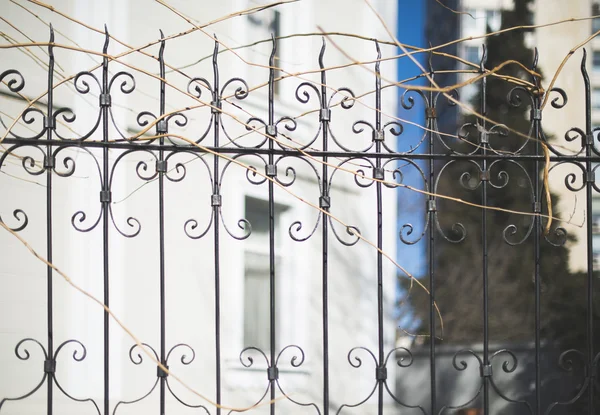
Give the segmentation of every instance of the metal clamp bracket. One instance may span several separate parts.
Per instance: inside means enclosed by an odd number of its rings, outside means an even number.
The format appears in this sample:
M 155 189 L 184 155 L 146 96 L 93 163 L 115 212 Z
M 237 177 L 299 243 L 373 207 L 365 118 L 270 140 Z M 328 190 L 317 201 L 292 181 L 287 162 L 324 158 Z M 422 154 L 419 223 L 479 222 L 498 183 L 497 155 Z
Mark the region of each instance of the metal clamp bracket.
M 271 381 L 276 380 L 278 379 L 279 371 L 277 367 L 269 367 L 267 370 L 268 380 Z
M 110 203 L 112 200 L 112 195 L 111 191 L 106 190 L 102 190 L 101 192 L 100 190 L 100 202 L 103 203 Z
M 165 378 L 168 377 L 168 373 L 165 371 L 159 366 L 157 366 L 157 377 L 161 378 Z M 168 371 L 169 367 L 165 364 L 163 364 Z

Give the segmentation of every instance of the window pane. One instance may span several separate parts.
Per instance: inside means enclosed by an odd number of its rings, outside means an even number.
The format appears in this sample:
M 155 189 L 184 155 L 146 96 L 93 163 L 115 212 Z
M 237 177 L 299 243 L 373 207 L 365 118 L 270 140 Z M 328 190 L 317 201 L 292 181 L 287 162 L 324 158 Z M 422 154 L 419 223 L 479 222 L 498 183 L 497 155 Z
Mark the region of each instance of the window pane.
M 252 231 L 250 238 L 251 244 L 255 247 L 261 250 L 268 250 L 269 236 L 269 220 L 268 201 L 254 198 L 246 197 L 245 202 L 245 217 L 250 223 Z
M 269 350 L 270 327 L 269 276 L 269 255 L 250 254 L 246 252 L 245 257 L 244 305 L 244 347 L 253 346 L 265 351 Z
M 468 9 L 465 12 L 469 14 L 463 14 L 462 17 L 462 28 L 464 32 L 470 32 L 476 29 L 476 25 L 477 11 L 474 9 Z
M 245 257 L 244 303 L 244 347 L 253 346 L 258 348 L 265 352 L 270 351 L 270 298 L 269 255 L 246 252 Z M 276 274 L 281 262 L 280 258 L 276 256 L 275 263 Z
M 592 217 L 592 229 L 594 233 L 600 233 L 600 214 L 594 214 Z
M 465 59 L 472 63 L 478 64 L 480 59 L 479 52 L 480 51 L 479 47 L 475 46 L 466 46 L 465 49 Z
M 600 88 L 593 88 L 592 92 L 592 96 L 591 98 L 592 102 L 592 107 L 598 109 L 600 108 Z
M 491 31 L 497 31 L 500 29 L 501 25 L 501 14 L 499 10 L 487 10 L 486 13 L 486 23 L 489 27 Z
M 270 268 L 269 243 L 269 204 L 267 200 L 249 197 L 245 197 L 245 217 L 250 223 L 252 227 L 252 232 L 245 245 L 244 260 L 244 303 L 243 307 L 244 313 L 243 319 L 244 325 L 244 347 L 254 346 L 266 353 L 270 350 Z M 280 231 L 279 223 L 281 212 L 287 210 L 285 206 L 276 204 L 274 220 L 275 230 Z M 275 263 L 276 279 L 280 273 L 281 261 L 281 252 L 276 248 Z M 277 300 L 277 313 L 281 310 Z M 279 239 L 277 233 L 274 238 Z M 276 293 L 276 298 L 280 297 Z
M 596 71 L 600 71 L 600 52 L 598 51 L 594 51 L 593 54 L 593 70 Z
M 594 1 L 592 5 L 592 9 L 591 14 L 592 16 L 596 16 L 600 15 L 600 4 L 596 1 Z M 597 18 L 592 20 L 592 33 L 594 33 L 600 30 L 600 18 Z

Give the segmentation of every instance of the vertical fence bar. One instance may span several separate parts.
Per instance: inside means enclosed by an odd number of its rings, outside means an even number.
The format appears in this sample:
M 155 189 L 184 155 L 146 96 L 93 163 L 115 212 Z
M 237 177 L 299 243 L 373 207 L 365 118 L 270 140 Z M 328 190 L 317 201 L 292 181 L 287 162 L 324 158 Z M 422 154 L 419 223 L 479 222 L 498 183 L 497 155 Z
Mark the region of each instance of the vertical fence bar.
M 435 305 L 435 232 L 433 224 L 435 219 L 434 217 L 436 210 L 436 199 L 432 192 L 428 198 L 427 206 L 430 226 L 429 231 L 428 261 L 429 263 L 429 292 L 430 290 L 429 301 L 430 349 L 430 391 L 431 395 L 430 400 L 431 410 L 431 414 L 435 414 L 437 406 L 436 369 L 436 348 L 435 344 L 436 338 L 436 333 L 435 320 L 436 316 Z M 428 96 L 429 100 L 427 106 L 426 113 L 429 141 L 429 154 L 434 154 L 434 136 L 432 132 L 434 128 L 435 108 L 433 105 L 434 98 L 433 91 L 430 90 Z M 433 189 L 435 161 L 430 157 L 429 164 L 429 178 L 430 188 Z M 429 86 L 433 87 L 432 81 L 435 75 L 431 62 L 432 58 L 430 55 L 429 66 L 430 64 L 430 77 Z
M 488 142 L 488 134 L 486 130 L 486 122 L 483 118 L 477 122 L 481 127 L 479 130 L 479 142 L 481 146 L 483 158 L 481 171 L 482 193 L 482 221 L 481 236 L 482 250 L 483 306 L 483 325 L 484 329 L 483 338 L 483 361 L 481 371 L 481 375 L 483 383 L 483 395 L 484 415 L 489 415 L 489 378 L 491 375 L 491 368 L 489 360 L 489 319 L 488 288 L 488 268 L 487 223 L 487 182 L 489 178 L 488 164 L 486 159 Z M 481 85 L 481 114 L 484 118 L 487 113 L 486 94 L 487 82 L 487 78 L 483 77 Z M 480 65 L 480 72 L 483 74 L 485 70 L 486 53 L 485 46 L 483 46 L 483 54 Z
M 594 356 L 594 306 L 593 302 L 594 298 L 593 271 L 593 227 L 591 215 L 593 198 L 592 197 L 592 191 L 594 183 L 594 175 L 592 163 L 590 159 L 592 155 L 593 137 L 591 114 L 591 102 L 590 81 L 586 66 L 586 61 L 587 53 L 585 49 L 581 65 L 581 71 L 584 79 L 585 91 L 585 108 L 586 138 L 585 142 L 586 154 L 586 208 L 587 216 L 586 220 L 587 254 L 587 336 L 588 343 L 587 348 L 587 374 L 589 383 L 588 388 L 588 414 L 595 414 L 594 407 L 594 393 L 595 389 L 593 373 L 595 369 L 593 366 Z
M 376 376 L 378 383 L 378 415 L 383 414 L 383 401 L 384 383 L 386 379 L 386 369 L 384 363 L 384 341 L 383 318 L 383 258 L 382 254 L 383 244 L 383 236 L 382 232 L 383 224 L 382 188 L 382 184 L 379 180 L 376 185 L 377 221 L 377 279 L 378 333 L 378 365 Z M 380 68 L 381 52 L 379 42 L 375 41 L 377 52 L 377 61 L 375 65 L 376 79 L 376 107 L 375 116 L 376 114 L 374 137 L 376 154 L 381 152 L 381 143 L 383 140 L 383 132 L 381 129 L 381 83 Z M 375 163 L 374 179 L 384 180 L 383 169 L 381 165 L 381 159 L 377 156 Z
M 44 365 L 44 370 L 48 374 L 47 385 L 47 411 L 48 415 L 53 414 L 53 384 L 56 362 L 54 358 L 53 313 L 53 269 L 48 264 L 47 269 L 47 332 L 48 350 L 47 359 Z M 53 248 L 52 244 L 53 238 L 52 203 L 52 177 L 54 165 L 54 157 L 52 153 L 52 147 L 49 143 L 46 147 L 46 153 L 44 161 L 44 167 L 46 170 L 46 198 L 47 250 L 47 261 L 53 264 Z M 53 91 L 54 55 L 53 49 L 54 37 L 54 33 L 52 25 L 50 25 L 50 43 L 48 47 L 49 62 L 48 77 L 48 90 L 47 113 L 44 119 L 47 138 L 48 142 L 52 140 L 54 126 L 53 109 Z
M 167 170 L 163 147 L 165 138 L 164 134 L 167 134 L 167 124 L 164 118 L 165 110 L 165 75 L 164 52 L 165 44 L 163 31 L 160 31 L 161 39 L 161 44 L 159 52 L 160 76 L 160 112 L 156 129 L 157 135 L 162 135 L 159 139 L 159 156 L 157 162 L 157 170 L 159 185 L 159 223 L 160 289 L 160 361 L 162 365 L 166 366 L 166 344 L 165 295 L 165 246 L 164 239 L 165 235 L 164 212 L 164 175 Z M 160 381 L 160 414 L 165 415 L 165 397 L 166 375 L 162 370 L 158 370 Z
M 214 179 L 213 188 L 212 204 L 214 220 L 214 263 L 215 307 L 215 347 L 216 403 L 221 405 L 221 336 L 220 313 L 220 254 L 219 243 L 220 239 L 219 230 L 219 209 L 221 204 L 221 200 L 219 179 L 219 157 L 215 155 L 213 158 Z M 219 90 L 219 73 L 217 61 L 219 44 L 215 34 L 215 43 L 212 62 L 213 66 L 214 83 L 213 87 L 211 109 L 213 116 L 213 125 L 214 145 L 215 149 L 219 149 L 219 133 L 221 112 L 220 111 L 221 106 Z M 216 414 L 220 415 L 222 408 L 216 407 Z
M 269 268 L 270 290 L 270 363 L 271 367 L 268 376 L 270 383 L 270 395 L 271 399 L 270 410 L 271 415 L 275 415 L 275 404 L 274 400 L 276 391 L 275 384 L 277 377 L 277 368 L 275 367 L 276 349 L 276 292 L 275 269 L 275 217 L 274 186 L 272 180 L 268 180 L 268 200 L 269 222 Z M 274 143 L 272 138 L 276 137 L 277 131 L 274 122 L 274 88 L 275 56 L 277 48 L 277 43 L 274 37 L 272 39 L 273 44 L 269 62 L 268 103 L 268 124 L 266 128 L 266 132 L 269 137 L 268 142 L 268 163 L 266 167 L 266 175 L 273 179 L 276 177 L 276 167 L 274 164 Z
M 540 241 L 542 229 L 540 220 L 541 204 L 539 199 L 540 195 L 540 163 L 537 158 L 534 164 L 534 197 L 533 210 L 534 214 L 533 218 L 533 241 L 534 263 L 535 317 L 535 403 L 536 413 L 541 413 L 541 338 L 540 334 L 541 326 L 541 287 L 540 264 Z M 535 155 L 540 155 L 541 121 L 541 100 L 539 94 L 535 90 L 533 98 L 533 107 L 531 111 L 531 119 L 533 122 L 533 137 L 536 139 L 535 144 Z M 534 61 L 531 70 L 536 71 L 538 55 L 536 47 L 534 54 Z M 539 89 L 539 78 L 535 76 L 531 76 L 536 89 Z
M 102 204 L 103 226 L 103 272 L 104 304 L 109 307 L 109 216 L 109 205 L 111 201 L 111 193 L 109 177 L 109 158 L 108 135 L 109 109 L 111 102 L 108 87 L 108 59 L 107 57 L 109 41 L 109 34 L 105 25 L 105 42 L 103 50 L 104 55 L 102 69 L 102 92 L 100 98 L 100 105 L 102 113 L 102 123 L 103 133 L 102 138 L 105 145 L 103 148 L 103 165 L 102 190 L 100 195 L 100 199 Z M 104 310 L 104 414 L 109 415 L 109 376 L 110 372 L 109 337 L 109 314 Z
M 329 217 L 324 213 L 322 213 L 322 305 L 323 365 L 323 415 L 329 415 L 329 338 L 328 305 L 328 223 Z M 321 109 L 319 119 L 322 125 L 322 143 L 324 152 L 328 152 L 328 134 L 329 122 L 331 118 L 331 111 L 328 107 L 327 98 L 326 73 L 323 59 L 326 45 L 323 37 L 323 42 L 319 57 L 319 66 L 321 70 Z M 329 214 L 330 204 L 330 198 L 328 184 L 328 156 L 323 156 L 322 173 L 323 176 L 320 203 L 320 208 Z

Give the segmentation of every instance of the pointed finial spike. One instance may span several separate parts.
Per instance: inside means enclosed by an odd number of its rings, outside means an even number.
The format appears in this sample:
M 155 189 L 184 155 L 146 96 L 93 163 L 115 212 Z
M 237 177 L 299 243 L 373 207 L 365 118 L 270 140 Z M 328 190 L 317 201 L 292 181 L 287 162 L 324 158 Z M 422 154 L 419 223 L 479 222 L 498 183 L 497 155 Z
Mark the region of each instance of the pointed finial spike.
M 539 58 L 539 54 L 538 49 L 536 46 L 534 49 L 534 57 L 532 65 L 532 70 L 534 70 L 534 72 L 537 68 Z
M 105 42 L 103 48 L 103 53 L 106 55 L 108 51 L 108 49 L 110 37 L 106 24 L 104 24 L 105 40 Z
M 320 69 L 324 69 L 324 62 L 323 60 L 326 47 L 325 37 L 322 37 L 322 44 L 319 55 L 319 63 Z
M 214 64 L 216 68 L 217 62 L 217 58 L 219 50 L 219 42 L 217 37 L 216 34 L 213 34 L 214 40 L 215 40 L 214 45 L 212 61 L 213 61 L 213 66 Z
M 276 54 L 277 48 L 277 44 L 274 33 L 271 33 L 272 45 L 272 50 L 269 61 L 269 65 L 272 67 L 274 66 L 274 59 Z
M 428 64 L 430 73 L 433 73 L 433 54 L 432 45 L 430 41 L 429 46 L 430 44 L 430 50 L 428 54 Z
M 487 50 L 485 44 L 482 44 L 482 56 L 480 62 L 480 69 L 482 72 L 485 71 L 485 64 L 487 60 Z

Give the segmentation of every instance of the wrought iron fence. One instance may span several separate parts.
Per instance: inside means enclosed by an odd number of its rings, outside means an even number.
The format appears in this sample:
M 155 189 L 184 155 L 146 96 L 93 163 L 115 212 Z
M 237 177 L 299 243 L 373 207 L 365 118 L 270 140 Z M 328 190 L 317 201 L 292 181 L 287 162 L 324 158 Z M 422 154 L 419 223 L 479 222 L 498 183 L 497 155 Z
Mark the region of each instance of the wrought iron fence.
M 187 93 L 199 99 L 206 90 L 210 95 L 211 120 L 195 143 L 183 143 L 169 130 L 173 123 L 182 127 L 189 122 L 184 112 L 166 112 L 164 39 L 158 57 L 160 72 L 160 113 L 140 112 L 136 120 L 141 129 L 155 128 L 155 137 L 150 139 L 139 133 L 129 137 L 119 129 L 112 112 L 115 88 L 128 95 L 136 88 L 134 76 L 125 70 L 110 76 L 107 33 L 100 78 L 90 72 L 81 72 L 72 80 L 78 94 L 87 95 L 95 83 L 99 89 L 97 121 L 88 132 L 76 136 L 57 131 L 59 121 L 69 124 L 75 120 L 74 109 L 56 108 L 53 99 L 54 77 L 54 35 L 51 29 L 46 111 L 30 106 L 19 117 L 26 126 L 41 125 L 31 136 L 16 134 L 5 121 L 6 136 L 2 143 L 8 147 L 0 159 L 0 168 L 21 148 L 35 149 L 40 155 L 21 157 L 21 165 L 27 174 L 46 177 L 46 259 L 53 262 L 54 176 L 68 177 L 76 171 L 76 160 L 60 155 L 66 149 L 75 147 L 91 155 L 100 177 L 99 202 L 102 208 L 96 219 L 84 226 L 86 215 L 82 210 L 73 215 L 71 223 L 81 233 L 101 228 L 103 236 L 104 305 L 110 306 L 110 235 L 113 229 L 126 238 L 137 238 L 142 227 L 136 218 L 127 218 L 127 228 L 119 226 L 113 215 L 112 198 L 116 167 L 129 154 L 142 151 L 153 158 L 154 166 L 142 161 L 136 165 L 136 173 L 143 181 L 158 180 L 158 201 L 160 281 L 160 345 L 156 350 L 145 343 L 164 367 L 170 367 L 169 355 L 178 348 L 194 349 L 183 343 L 168 349 L 165 332 L 165 181 L 181 181 L 187 176 L 184 164 L 169 168 L 171 158 L 180 153 L 226 155 L 225 160 L 215 156 L 211 165 L 198 156 L 209 173 L 211 217 L 207 227 L 200 232 L 197 220 L 186 221 L 185 232 L 190 238 L 214 237 L 214 320 L 215 402 L 223 403 L 221 392 L 222 349 L 221 300 L 222 293 L 220 267 L 224 258 L 219 249 L 222 229 L 235 239 L 246 239 L 253 229 L 245 218 L 238 223 L 243 235 L 234 234 L 222 220 L 222 176 L 240 156 L 255 155 L 265 169 L 248 167 L 246 177 L 252 184 L 268 186 L 269 351 L 250 346 L 242 350 L 240 361 L 249 368 L 255 362 L 245 354 L 252 350 L 266 360 L 268 387 L 257 403 L 268 402 L 271 414 L 277 413 L 277 390 L 281 391 L 278 362 L 285 351 L 295 353 L 290 365 L 300 367 L 305 359 L 303 348 L 293 345 L 282 347 L 276 343 L 277 323 L 275 186 L 291 187 L 296 179 L 294 168 L 278 171 L 278 163 L 285 158 L 297 158 L 311 167 L 319 190 L 319 218 L 308 235 L 300 236 L 301 222 L 289 228 L 289 236 L 299 243 L 320 232 L 322 238 L 321 257 L 311 259 L 321 262 L 322 395 L 320 402 L 301 403 L 284 394 L 284 398 L 322 414 L 346 412 L 375 398 L 378 413 L 384 412 L 384 395 L 396 401 L 398 413 L 448 414 L 479 399 L 484 413 L 488 414 L 491 391 L 530 414 L 557 413 L 587 396 L 587 414 L 596 414 L 600 355 L 594 342 L 593 294 L 594 290 L 592 237 L 594 221 L 586 221 L 587 271 L 587 341 L 580 349 L 563 351 L 556 365 L 568 367 L 574 355 L 582 360 L 584 369 L 578 389 L 571 399 L 542 405 L 540 302 L 542 290 L 539 263 L 547 259 L 540 256 L 540 245 L 547 238 L 543 231 L 544 179 L 521 166 L 530 188 L 532 219 L 519 242 L 511 239 L 513 227 L 503 234 L 506 243 L 517 245 L 527 239 L 533 241 L 535 300 L 535 379 L 529 395 L 521 401 L 506 395 L 498 386 L 492 362 L 506 355 L 501 370 L 510 375 L 519 361 L 510 349 L 490 351 L 488 299 L 493 296 L 488 287 L 487 209 L 489 188 L 508 188 L 509 177 L 501 172 L 498 183 L 489 173 L 497 162 L 506 161 L 540 171 L 546 160 L 544 146 L 550 151 L 548 159 L 551 163 L 572 165 L 579 169 L 583 178 L 581 186 L 574 185 L 574 176 L 564 180 L 570 191 L 585 191 L 586 212 L 592 212 L 593 191 L 600 191 L 594 179 L 600 154 L 594 144 L 590 105 L 590 83 L 583 58 L 581 69 L 585 84 L 586 126 L 573 128 L 566 137 L 568 141 L 582 140 L 578 154 L 567 154 L 547 140 L 542 129 L 542 102 L 545 96 L 534 78 L 535 88 L 516 87 L 507 98 L 513 106 L 530 106 L 530 134 L 515 151 L 507 152 L 495 146 L 491 137 L 504 134 L 508 127 L 483 120 L 460 127 L 477 131 L 467 152 L 453 145 L 466 135 L 449 138 L 437 129 L 438 102 L 447 98 L 441 93 L 415 91 L 402 94 L 401 105 L 409 111 L 419 97 L 425 104 L 426 123 L 424 136 L 410 150 L 398 152 L 393 141 L 404 132 L 402 122 L 382 123 L 380 62 L 375 63 L 375 93 L 374 124 L 360 119 L 351 126 L 355 134 L 370 128 L 373 137 L 367 147 L 353 151 L 332 133 L 332 99 L 337 96 L 343 109 L 353 107 L 355 95 L 348 87 L 329 92 L 323 60 L 325 43 L 320 54 L 320 85 L 302 81 L 295 94 L 298 101 L 306 105 L 313 93 L 318 102 L 319 129 L 313 137 L 298 147 L 278 138 L 284 136 L 280 130 L 293 131 L 297 123 L 292 117 L 275 118 L 275 40 L 269 63 L 267 118 L 250 117 L 247 121 L 249 131 L 264 131 L 259 142 L 249 146 L 240 145 L 223 125 L 222 103 L 227 99 L 242 101 L 249 95 L 249 87 L 242 78 L 233 78 L 224 83 L 219 78 L 219 43 L 215 43 L 212 81 L 202 77 L 190 79 Z M 406 223 L 400 233 L 400 242 L 407 245 L 426 240 L 429 271 L 429 334 L 436 338 L 435 282 L 441 275 L 435 269 L 438 237 L 459 244 L 467 237 L 464 226 L 456 223 L 450 235 L 439 221 L 440 176 L 449 164 L 465 160 L 479 171 L 470 191 L 481 192 L 482 283 L 483 289 L 481 316 L 483 334 L 481 354 L 466 349 L 453 355 L 453 364 L 458 374 L 468 365 L 458 360 L 463 352 L 473 355 L 479 367 L 480 385 L 473 398 L 457 406 L 437 401 L 436 341 L 429 342 L 430 403 L 426 406 L 410 404 L 412 399 L 389 387 L 388 368 L 397 359 L 399 375 L 413 363 L 411 351 L 403 347 L 385 351 L 384 342 L 383 229 L 382 190 L 402 186 L 402 172 L 397 163 L 409 165 L 424 180 L 422 189 L 427 199 L 422 233 L 410 239 L 414 226 Z M 338 168 L 358 160 L 365 165 L 354 177 L 358 187 L 375 186 L 377 268 L 376 273 L 378 313 L 376 351 L 358 347 L 349 350 L 348 364 L 356 368 L 364 364 L 355 354 L 361 350 L 374 359 L 374 386 L 369 395 L 357 402 L 333 406 L 330 398 L 329 345 L 331 327 L 328 315 L 330 266 L 328 261 L 332 237 L 348 247 L 359 242 L 360 230 L 348 225 L 344 236 L 337 230 L 330 215 L 332 181 Z M 40 347 L 45 358 L 40 383 L 24 395 L 1 397 L 0 410 L 12 402 L 29 398 L 45 385 L 47 389 L 47 414 L 58 412 L 52 399 L 57 391 L 76 401 L 92 402 L 98 414 L 117 413 L 120 405 L 146 398 L 158 385 L 161 414 L 166 412 L 166 395 L 173 394 L 167 373 L 159 367 L 153 389 L 137 400 L 110 405 L 110 351 L 109 338 L 110 316 L 105 312 L 103 329 L 104 393 L 102 401 L 74 398 L 55 377 L 62 349 L 69 344 L 79 347 L 72 357 L 78 361 L 86 359 L 86 346 L 74 338 L 56 345 L 53 333 L 55 305 L 53 294 L 55 271 L 47 266 L 47 339 L 23 338 L 13 350 L 17 358 L 24 361 L 30 358 L 28 347 Z M 0 76 L 13 95 L 24 89 L 25 80 L 19 71 L 7 68 Z M 7 223 L 14 232 L 21 232 L 30 225 L 26 210 L 17 208 Z M 174 395 L 182 405 L 220 414 L 223 409 L 191 404 Z M 567 104 L 565 91 L 554 89 L 560 95 L 550 103 L 557 109 Z M 552 229 L 561 244 L 567 240 L 564 228 Z M 134 347 L 128 352 L 134 364 L 142 362 Z M 109 133 L 111 123 L 121 136 L 115 140 Z M 479 82 L 480 92 L 486 96 L 486 77 Z M 109 151 L 119 151 L 119 155 L 111 165 Z M 227 87 L 237 88 L 231 96 L 226 96 Z M 485 99 L 481 100 L 481 114 L 486 114 Z M 480 66 L 480 73 L 485 74 L 485 55 Z M 181 363 L 188 364 L 191 358 L 182 356 Z M 100 158 L 91 149 L 101 149 Z M 449 101 L 459 97 L 452 91 Z M 4 211 L 11 201 L 3 200 Z

